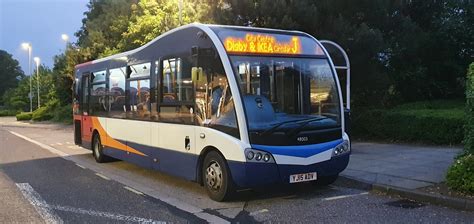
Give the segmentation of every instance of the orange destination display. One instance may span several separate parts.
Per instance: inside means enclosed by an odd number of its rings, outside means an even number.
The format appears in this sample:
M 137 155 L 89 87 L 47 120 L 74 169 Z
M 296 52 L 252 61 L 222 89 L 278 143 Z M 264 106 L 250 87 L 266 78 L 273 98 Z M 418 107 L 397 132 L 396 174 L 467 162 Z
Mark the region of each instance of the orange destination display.
M 281 42 L 277 40 L 274 36 L 267 34 L 255 34 L 247 33 L 244 38 L 235 37 L 231 36 L 225 38 L 224 43 L 225 49 L 229 52 L 252 53 L 279 54 L 301 54 L 301 41 L 299 37 L 295 36 L 291 37 L 290 41 L 285 42 Z
M 277 55 L 295 55 L 316 56 L 325 56 L 324 50 L 321 47 L 313 38 L 303 33 L 287 32 L 288 33 L 265 31 L 259 32 L 249 31 L 238 29 L 218 28 L 214 28 L 226 51 L 230 54 L 254 54 Z

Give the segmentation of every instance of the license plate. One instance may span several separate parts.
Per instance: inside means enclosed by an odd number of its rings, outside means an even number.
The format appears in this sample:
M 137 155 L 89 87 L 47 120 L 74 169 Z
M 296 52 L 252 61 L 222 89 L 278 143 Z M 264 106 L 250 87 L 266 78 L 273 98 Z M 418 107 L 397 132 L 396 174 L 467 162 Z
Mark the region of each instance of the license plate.
M 290 175 L 290 179 L 289 182 L 292 183 L 303 182 L 316 180 L 317 178 L 317 173 L 315 172 L 310 172 L 312 173 L 308 173 L 298 174 Z

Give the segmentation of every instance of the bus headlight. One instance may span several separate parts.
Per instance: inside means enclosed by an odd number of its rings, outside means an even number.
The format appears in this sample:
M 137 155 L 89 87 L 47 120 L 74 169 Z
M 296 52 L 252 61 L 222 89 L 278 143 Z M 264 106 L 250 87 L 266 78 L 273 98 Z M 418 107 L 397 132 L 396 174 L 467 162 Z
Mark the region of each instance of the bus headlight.
M 257 154 L 256 152 L 255 160 L 260 161 L 262 159 L 262 155 L 259 151 Z
M 349 141 L 345 140 L 343 142 L 335 147 L 333 151 L 333 155 L 331 156 L 338 156 L 349 153 L 350 151 Z
M 255 154 L 253 151 L 248 151 L 247 154 L 246 158 L 247 156 L 247 160 L 252 160 L 254 158 Z
M 263 157 L 263 161 L 266 162 L 268 162 L 270 159 L 270 155 L 269 154 L 265 154 Z
M 246 149 L 245 152 L 247 162 L 268 163 L 274 163 L 275 161 L 273 157 L 270 153 L 264 151 L 253 149 Z

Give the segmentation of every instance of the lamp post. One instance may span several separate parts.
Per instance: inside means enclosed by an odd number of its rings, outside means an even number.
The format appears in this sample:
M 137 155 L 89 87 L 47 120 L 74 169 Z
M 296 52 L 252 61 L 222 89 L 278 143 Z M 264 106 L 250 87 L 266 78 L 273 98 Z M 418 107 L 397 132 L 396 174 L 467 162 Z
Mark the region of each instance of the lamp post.
M 31 57 L 32 47 L 30 43 L 22 43 L 22 46 L 24 50 L 28 50 L 28 65 L 30 78 L 29 82 L 30 86 L 29 97 L 28 95 L 30 102 L 30 112 L 32 112 L 32 90 L 31 69 Z
M 40 102 L 40 90 L 39 73 L 39 68 L 40 58 L 38 57 L 34 57 L 34 60 L 36 64 L 37 80 L 37 87 L 38 103 L 38 107 L 39 109 L 41 105 Z

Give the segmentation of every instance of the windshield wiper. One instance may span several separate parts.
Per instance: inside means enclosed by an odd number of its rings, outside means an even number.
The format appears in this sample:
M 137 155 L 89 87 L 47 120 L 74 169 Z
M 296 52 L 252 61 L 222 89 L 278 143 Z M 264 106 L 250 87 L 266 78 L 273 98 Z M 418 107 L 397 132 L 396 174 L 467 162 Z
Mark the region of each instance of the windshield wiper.
M 309 119 L 302 123 L 299 127 L 294 129 L 287 133 L 285 134 L 290 137 L 295 135 L 297 134 L 305 127 L 312 122 L 322 120 L 327 119 L 327 117 L 317 117 L 319 118 L 315 118 Z
M 282 122 L 270 128 L 263 131 L 264 132 L 259 133 L 259 135 L 266 135 L 274 132 L 280 127 L 285 124 L 292 123 L 305 122 L 302 124 L 303 125 L 297 128 L 297 129 L 301 128 L 303 126 L 303 128 L 307 124 L 314 121 L 326 119 L 326 117 L 319 117 L 317 118 L 309 118 L 305 119 L 293 120 Z

